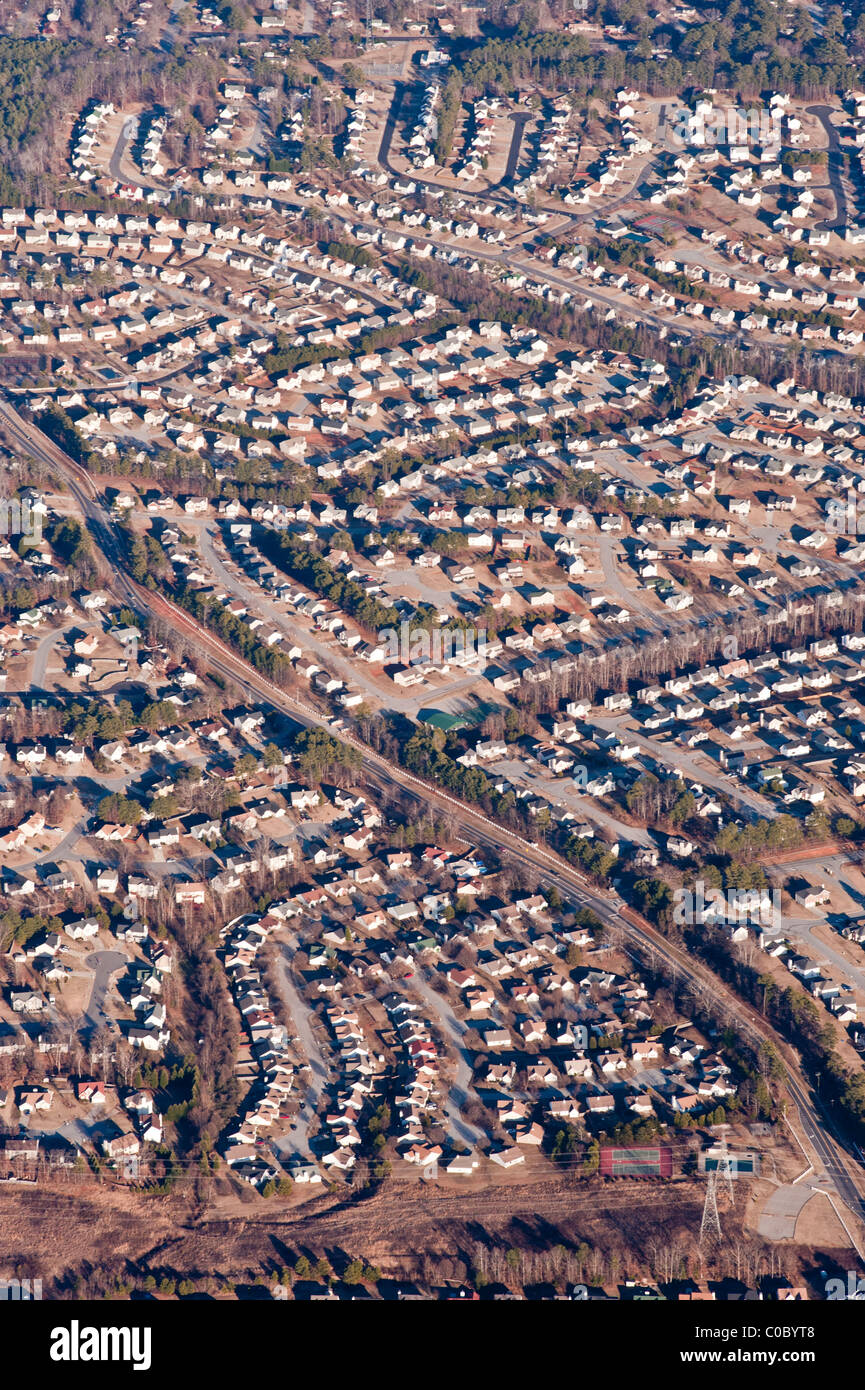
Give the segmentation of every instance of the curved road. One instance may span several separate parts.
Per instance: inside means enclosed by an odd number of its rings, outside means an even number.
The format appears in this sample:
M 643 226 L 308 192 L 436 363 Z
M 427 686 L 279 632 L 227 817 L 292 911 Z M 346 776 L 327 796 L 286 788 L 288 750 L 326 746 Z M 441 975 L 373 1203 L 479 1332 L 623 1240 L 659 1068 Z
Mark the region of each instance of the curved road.
M 30 688 L 32 692 L 45 691 L 45 684 L 48 660 L 57 642 L 73 627 L 78 626 L 73 622 L 68 622 L 59 628 L 45 635 L 39 642 L 35 651 L 31 673 Z
M 847 219 L 847 204 L 846 195 L 843 185 L 844 156 L 841 151 L 838 131 L 832 124 L 830 118 L 833 108 L 825 105 L 816 105 L 806 109 L 809 114 L 815 116 L 823 127 L 828 139 L 828 150 L 827 171 L 830 185 L 835 201 L 835 216 L 815 224 L 817 229 L 831 231 L 845 227 Z

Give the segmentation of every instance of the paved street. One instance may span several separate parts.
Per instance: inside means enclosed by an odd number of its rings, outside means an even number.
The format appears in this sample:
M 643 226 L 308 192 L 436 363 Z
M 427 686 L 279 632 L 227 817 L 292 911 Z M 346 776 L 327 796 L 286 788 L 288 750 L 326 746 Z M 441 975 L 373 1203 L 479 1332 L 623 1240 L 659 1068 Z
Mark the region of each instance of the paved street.
M 93 953 L 85 958 L 85 964 L 93 973 L 93 983 L 87 1007 L 84 1016 L 88 1025 L 95 1030 L 105 1027 L 109 1021 L 109 1015 L 105 1008 L 107 994 L 112 983 L 112 978 L 128 964 L 129 958 L 126 954 L 119 951 L 102 950 Z

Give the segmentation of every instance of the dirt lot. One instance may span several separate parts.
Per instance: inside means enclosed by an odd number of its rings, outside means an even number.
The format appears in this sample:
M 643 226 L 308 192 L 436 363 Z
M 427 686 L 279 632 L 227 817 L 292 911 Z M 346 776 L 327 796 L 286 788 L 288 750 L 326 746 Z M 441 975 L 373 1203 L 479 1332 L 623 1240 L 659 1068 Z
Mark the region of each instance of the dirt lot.
M 121 1267 L 125 1261 L 138 1273 L 230 1277 L 293 1260 L 301 1249 L 358 1254 L 378 1264 L 385 1273 L 403 1268 L 425 1253 L 455 1252 L 495 1238 L 524 1247 L 548 1248 L 559 1241 L 638 1251 L 653 1239 L 688 1241 L 699 1226 L 703 1185 L 689 1181 L 668 1185 L 629 1182 L 579 1188 L 567 1182 L 553 1182 L 461 1195 L 430 1186 L 407 1202 L 402 1184 L 387 1187 L 369 1199 L 346 1203 L 328 1193 L 296 1206 L 249 1204 L 226 1198 L 225 1208 L 236 1207 L 229 1220 L 220 1216 L 222 1200 L 197 1220 L 180 1198 L 146 1198 L 118 1188 L 44 1186 L 31 1191 L 17 1185 L 0 1190 L 0 1271 L 18 1269 L 49 1282 L 82 1268 Z
M 825 1197 L 815 1194 L 803 1209 L 796 1221 L 796 1242 L 813 1246 L 818 1249 L 835 1248 L 840 1249 L 849 1248 L 849 1240 L 838 1217 Z
M 140 1279 L 146 1274 L 240 1279 L 294 1262 L 300 1252 L 326 1254 L 338 1265 L 343 1255 L 360 1256 L 378 1265 L 385 1275 L 412 1275 L 426 1256 L 453 1256 L 471 1263 L 480 1246 L 544 1251 L 559 1243 L 574 1247 L 581 1242 L 621 1261 L 621 1267 L 647 1262 L 654 1247 L 672 1245 L 695 1253 L 704 1191 L 700 1181 L 685 1180 L 661 1186 L 646 1182 L 587 1183 L 577 1186 L 564 1181 L 461 1194 L 430 1185 L 407 1201 L 402 1183 L 393 1185 L 368 1198 L 347 1203 L 328 1193 L 289 1207 L 225 1198 L 197 1217 L 181 1199 L 149 1199 L 118 1189 L 83 1187 L 28 1190 L 18 1186 L 0 1192 L 0 1269 L 42 1278 L 48 1285 L 76 1271 L 110 1270 Z M 723 1224 L 728 1241 L 742 1235 L 742 1213 L 724 1213 Z M 826 1245 L 834 1243 L 824 1220 L 817 1238 Z M 736 1205 L 745 1207 L 745 1191 Z
M 407 1200 L 403 1184 L 390 1184 L 373 1196 L 345 1202 L 338 1193 L 265 1204 L 249 1193 L 222 1195 L 202 1213 L 182 1198 L 146 1198 L 120 1188 L 99 1187 L 87 1181 L 76 1187 L 7 1188 L 0 1190 L 0 1276 L 42 1277 L 48 1296 L 69 1292 L 71 1277 L 82 1276 L 92 1297 L 113 1277 L 139 1284 L 147 1276 L 241 1283 L 294 1264 L 301 1253 L 315 1259 L 324 1253 L 338 1270 L 348 1258 L 361 1257 L 379 1267 L 385 1277 L 461 1278 L 480 1259 L 517 1247 L 530 1259 L 562 1244 L 572 1251 L 585 1242 L 599 1278 L 648 1275 L 659 1252 L 672 1251 L 705 1277 L 734 1276 L 737 1258 L 766 1269 L 776 1261 L 747 1219 L 761 1203 L 749 1200 L 748 1183 L 737 1184 L 736 1210 L 721 1213 L 725 1244 L 717 1256 L 701 1257 L 697 1242 L 705 1188 L 700 1180 L 684 1179 L 672 1183 L 560 1181 L 461 1194 L 431 1184 Z M 828 1203 L 814 1198 L 801 1216 L 795 1242 L 775 1248 L 780 1264 L 791 1276 L 813 1271 L 817 1246 L 819 1264 L 849 1262 L 848 1243 L 841 1230 L 833 1228 Z

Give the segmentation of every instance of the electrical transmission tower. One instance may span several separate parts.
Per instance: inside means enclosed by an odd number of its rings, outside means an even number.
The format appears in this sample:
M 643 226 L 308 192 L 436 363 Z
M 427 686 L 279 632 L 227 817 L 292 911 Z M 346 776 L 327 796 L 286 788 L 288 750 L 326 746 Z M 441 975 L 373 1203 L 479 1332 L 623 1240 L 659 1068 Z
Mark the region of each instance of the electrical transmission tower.
M 365 46 L 367 49 L 370 47 L 372 39 L 372 0 L 366 0 L 366 21 Z
M 710 1244 L 721 1241 L 721 1229 L 717 1201 L 717 1184 L 718 1172 L 714 1169 L 709 1173 L 702 1217 L 699 1240 L 700 1246 L 704 1248 Z
M 728 1195 L 730 1207 L 734 1204 L 733 1185 L 733 1159 L 728 1152 L 726 1134 L 719 1142 L 715 1167 L 709 1171 L 699 1238 L 701 1247 L 705 1247 L 712 1243 L 720 1243 L 722 1236 L 718 1206 L 718 1189 L 721 1184 Z

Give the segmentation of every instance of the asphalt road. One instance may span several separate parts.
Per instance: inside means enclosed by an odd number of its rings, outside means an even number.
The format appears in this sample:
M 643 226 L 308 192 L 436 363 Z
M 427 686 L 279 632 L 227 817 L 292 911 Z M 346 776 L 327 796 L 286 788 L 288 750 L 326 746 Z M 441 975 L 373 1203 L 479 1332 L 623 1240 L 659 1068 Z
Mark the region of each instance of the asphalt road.
M 109 1021 L 109 1017 L 105 1010 L 105 1001 L 111 982 L 112 976 L 128 964 L 128 957 L 119 951 L 100 951 L 87 956 L 84 963 L 93 973 L 94 977 L 89 1001 L 83 1017 L 93 1029 L 105 1028 Z
M 179 16 L 181 10 L 184 6 L 184 0 L 171 0 L 168 19 L 163 35 L 158 45 L 165 53 L 170 53 L 180 38 Z
M 456 1075 L 445 1102 L 444 1107 L 452 1132 L 459 1142 L 473 1146 L 482 1144 L 486 1137 L 482 1131 L 463 1116 L 461 1110 L 468 1098 L 473 1069 L 470 1055 L 465 1047 L 464 1038 L 469 1026 L 458 1020 L 448 1000 L 435 992 L 425 980 L 416 974 L 412 983 L 424 998 L 428 1007 L 447 1033 L 457 1058 Z
M 109 161 L 109 170 L 111 177 L 120 182 L 125 182 L 126 178 L 122 171 L 121 165 L 129 142 L 134 138 L 138 128 L 138 118 L 130 117 L 124 124 Z
M 44 691 L 48 661 L 57 642 L 61 640 L 74 624 L 67 623 L 42 637 L 39 642 L 35 651 L 31 673 L 30 688 L 32 692 Z
M 528 112 L 513 112 L 509 117 L 513 124 L 513 131 L 505 171 L 499 183 L 493 187 L 502 189 L 506 192 L 510 192 L 519 162 L 523 137 L 526 127 L 534 117 Z
M 279 974 L 281 990 L 291 1015 L 297 1037 L 306 1056 L 310 1069 L 310 1078 L 305 1095 L 290 1135 L 279 1141 L 279 1150 L 288 1153 L 299 1152 L 309 1158 L 313 1157 L 309 1139 L 309 1127 L 318 1110 L 321 1097 L 329 1078 L 329 1070 L 312 1026 L 312 1011 L 302 996 L 294 979 L 291 966 L 292 957 L 287 947 L 283 945 L 276 966 Z
M 836 209 L 835 216 L 815 224 L 817 229 L 830 231 L 847 224 L 847 202 L 843 182 L 844 157 L 840 150 L 840 143 L 837 129 L 831 124 L 830 115 L 833 108 L 821 104 L 807 108 L 808 113 L 817 117 L 826 132 L 829 146 L 827 170 L 830 185 L 835 201 Z
M 529 113 L 518 112 L 513 114 L 514 127 L 505 174 L 498 183 L 485 190 L 456 189 L 433 179 L 424 178 L 413 168 L 405 175 L 393 165 L 390 158 L 391 146 L 408 88 L 405 83 L 396 83 L 393 98 L 384 124 L 376 163 L 394 178 L 409 177 L 420 187 L 445 191 L 453 196 L 466 200 L 488 201 L 491 194 L 504 193 L 511 195 L 509 187 L 519 162 L 522 140 L 525 127 L 534 117 Z M 576 222 L 576 217 L 567 217 L 567 222 Z
M 813 1147 L 831 1182 L 848 1208 L 861 1219 L 865 1221 L 865 1201 L 853 1181 L 846 1165 L 839 1156 L 837 1144 L 831 1141 L 827 1134 L 837 1138 L 836 1129 L 819 1098 L 807 1095 L 799 1081 L 787 1073 L 786 1085 L 796 1107 L 804 1133 Z

